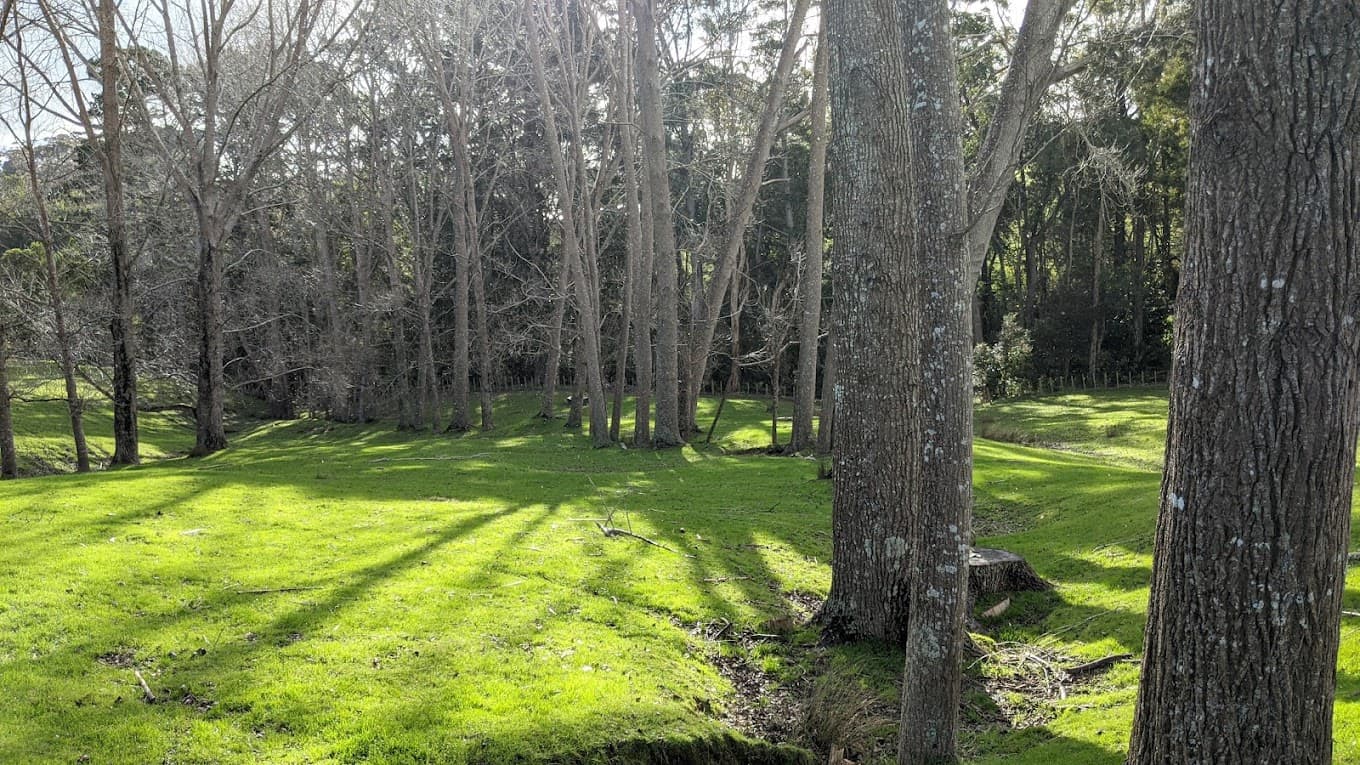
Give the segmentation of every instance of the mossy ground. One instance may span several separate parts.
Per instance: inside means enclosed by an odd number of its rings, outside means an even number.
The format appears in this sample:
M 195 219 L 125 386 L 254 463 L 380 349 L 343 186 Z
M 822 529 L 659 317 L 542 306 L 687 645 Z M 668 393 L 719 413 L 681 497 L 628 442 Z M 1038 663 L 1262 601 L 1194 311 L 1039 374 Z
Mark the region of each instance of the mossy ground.
M 456 437 L 399 433 L 384 425 L 351 426 L 304 420 L 243 426 L 226 452 L 204 460 L 169 458 L 134 469 L 26 479 L 0 487 L 0 762 L 372 762 L 797 762 L 797 753 L 753 745 L 717 719 L 736 700 L 709 658 L 732 649 L 707 643 L 692 625 L 723 620 L 754 628 L 784 615 L 801 615 L 806 596 L 824 596 L 829 583 L 830 487 L 810 460 L 729 453 L 769 442 L 765 402 L 729 400 L 713 446 L 665 451 L 590 448 L 585 436 L 533 417 L 533 395 L 501 396 L 497 432 Z M 1060 449 L 978 441 L 976 475 L 980 542 L 1021 552 L 1057 592 L 1022 597 L 988 629 L 993 639 L 1039 645 L 1077 658 L 1140 650 L 1156 503 L 1165 393 L 1137 390 L 1012 402 L 984 407 L 978 420 Z M 970 692 L 966 754 L 975 762 L 1118 763 L 1127 740 L 1137 667 L 1123 664 L 1061 699 L 1035 699 L 1016 728 L 979 689 Z M 760 646 L 748 658 L 781 679 L 846 666 L 891 703 L 901 656 L 874 645 L 814 650 L 815 631 L 801 628 L 787 642 Z M 1336 752 L 1341 761 L 1360 759 L 1360 637 L 1348 626 L 1339 667 Z M 19 404 L 16 413 L 21 449 L 60 451 L 64 428 L 61 404 Z M 189 448 L 193 433 L 172 414 L 143 429 L 151 454 L 175 455 Z M 601 535 L 593 520 L 606 517 L 671 549 Z M 985 662 L 971 669 L 973 683 L 1007 668 Z M 140 671 L 160 701 L 145 704 L 133 670 Z M 107 435 L 107 413 L 94 409 L 90 433 Z M 1360 590 L 1351 585 L 1346 607 L 1360 608 Z

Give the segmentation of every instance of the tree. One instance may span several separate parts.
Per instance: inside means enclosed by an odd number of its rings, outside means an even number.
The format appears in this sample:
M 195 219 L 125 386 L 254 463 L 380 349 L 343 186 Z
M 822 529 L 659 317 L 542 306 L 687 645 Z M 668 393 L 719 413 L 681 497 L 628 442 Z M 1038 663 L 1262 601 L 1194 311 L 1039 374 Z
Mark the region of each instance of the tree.
M 90 469 L 90 456 L 84 429 L 83 402 L 78 387 L 72 337 L 68 327 L 67 311 L 58 260 L 58 244 L 49 208 L 47 185 L 43 179 L 35 133 L 38 127 L 38 115 L 44 107 L 34 92 L 31 81 L 40 76 L 35 73 L 36 63 L 25 46 L 25 25 L 16 18 L 14 26 L 12 45 L 17 81 L 5 83 L 16 91 L 17 111 L 13 116 L 0 115 L 0 121 L 18 146 L 23 158 L 31 201 L 36 212 L 38 241 L 34 246 L 41 254 L 48 308 L 52 318 L 57 345 L 57 354 L 64 384 L 67 408 L 75 450 L 77 471 L 87 473 Z
M 649 195 L 642 203 L 650 209 L 653 238 L 651 245 L 656 291 L 655 394 L 655 426 L 652 433 L 652 444 L 660 448 L 682 444 L 679 402 L 679 334 L 675 235 L 672 220 L 670 190 L 657 47 L 656 0 L 631 0 L 638 40 L 637 53 L 638 99 L 642 138 L 642 162 L 645 168 L 645 188 Z
M 539 99 L 547 140 L 547 148 L 558 195 L 563 266 L 571 276 L 578 309 L 577 333 L 581 343 L 578 352 L 583 352 L 588 391 L 593 403 L 590 407 L 590 426 L 592 442 L 597 447 L 607 446 L 610 442 L 601 363 L 597 281 L 591 277 L 591 265 L 581 252 L 581 233 L 577 226 L 575 195 L 569 179 L 566 161 L 561 152 L 562 138 L 547 83 L 541 47 L 542 43 L 536 19 L 537 10 L 531 0 L 526 0 L 523 11 L 535 89 Z M 578 174 L 578 183 L 584 183 L 584 175 Z M 573 111 L 577 105 L 573 98 Z
M 804 274 L 800 283 L 799 350 L 794 399 L 794 414 L 789 452 L 802 451 L 812 444 L 814 437 L 812 423 L 816 394 L 819 342 L 822 302 L 824 248 L 824 203 L 825 169 L 829 129 L 827 118 L 829 47 L 826 40 L 825 18 L 823 14 L 814 67 L 812 98 L 809 118 L 811 122 L 811 141 L 809 150 L 806 231 L 804 239 Z M 824 389 L 823 396 L 830 396 L 830 389 Z
M 306 70 L 337 38 L 359 6 L 336 18 L 326 0 L 306 0 L 282 10 L 270 4 L 240 5 L 237 0 L 209 0 L 196 8 L 172 6 L 169 0 L 152 0 L 153 11 L 162 18 L 167 68 L 152 64 L 147 49 L 138 47 L 140 70 L 152 92 L 140 87 L 142 97 L 154 96 L 166 110 L 174 128 L 166 139 L 153 130 L 166 160 L 195 217 L 198 257 L 195 290 L 198 348 L 195 455 L 207 455 L 227 446 L 223 421 L 226 386 L 224 374 L 223 249 L 247 206 L 247 197 L 266 160 L 304 124 L 308 107 L 299 97 Z M 183 38 L 189 29 L 184 57 L 175 41 Z M 323 92 L 333 83 L 320 83 Z
M 912 97 L 895 0 L 828 0 L 825 8 L 830 55 L 830 113 L 834 128 L 829 150 L 832 173 L 832 217 L 836 232 L 832 249 L 833 327 L 838 368 L 835 417 L 832 587 L 821 616 L 827 635 L 843 638 L 880 638 L 901 645 L 907 624 L 907 535 L 916 508 L 921 436 L 914 407 L 919 399 L 920 375 L 921 296 L 911 272 L 915 265 L 908 246 L 915 230 L 909 116 Z
M 1360 6 L 1340 0 L 1247 3 L 1201 0 L 1195 9 L 1198 44 L 1192 100 L 1186 255 L 1178 299 L 1166 470 L 1162 487 L 1144 656 L 1129 762 L 1331 762 L 1334 682 L 1360 408 L 1360 325 L 1360 101 L 1356 91 L 1360 60 Z

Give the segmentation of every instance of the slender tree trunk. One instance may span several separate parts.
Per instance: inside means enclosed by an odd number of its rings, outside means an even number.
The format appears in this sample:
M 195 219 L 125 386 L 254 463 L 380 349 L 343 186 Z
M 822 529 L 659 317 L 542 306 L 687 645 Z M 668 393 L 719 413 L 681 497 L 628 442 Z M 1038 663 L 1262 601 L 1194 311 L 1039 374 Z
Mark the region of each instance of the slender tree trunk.
M 741 384 L 742 332 L 743 296 L 746 286 L 745 280 L 737 278 L 732 280 L 729 292 L 729 308 L 731 328 L 730 366 L 726 389 L 728 393 L 735 394 L 740 392 Z M 738 274 L 745 270 L 745 255 L 738 267 Z
M 1267 4 L 1202 0 L 1196 6 L 1198 50 L 1192 88 L 1186 255 L 1178 300 L 1169 426 L 1143 661 L 1129 759 L 1134 765 L 1219 762 L 1321 764 L 1332 762 L 1332 715 L 1360 406 L 1360 143 L 1360 6 L 1348 0 L 1287 0 Z
M 693 317 L 688 363 L 688 414 L 686 422 L 694 422 L 700 387 L 707 374 L 714 337 L 720 316 L 722 299 L 735 272 L 746 230 L 750 222 L 778 125 L 785 90 L 797 53 L 809 0 L 794 0 L 779 60 L 768 87 L 765 103 L 736 197 L 723 225 L 723 247 L 706 299 L 701 301 L 702 313 Z
M 199 319 L 198 338 L 197 394 L 195 413 L 197 423 L 194 456 L 206 456 L 227 447 L 224 423 L 224 400 L 225 390 L 223 348 L 222 272 L 218 247 L 209 233 L 200 233 L 198 270 L 195 286 L 195 297 Z M 211 231 L 211 225 L 207 220 L 208 212 L 199 208 L 200 231 Z
M 806 220 L 804 273 L 801 281 L 798 368 L 795 381 L 794 412 L 789 451 L 803 451 L 812 445 L 814 438 L 812 423 L 816 394 L 822 295 L 824 244 L 823 216 L 826 154 L 829 137 L 829 126 L 826 115 L 828 95 L 827 75 L 829 47 L 826 41 L 825 18 L 823 14 L 815 63 L 810 118 L 811 123 Z
M 471 257 L 471 273 L 473 297 L 473 305 L 477 323 L 476 343 L 477 349 L 479 384 L 480 429 L 484 431 L 494 430 L 493 393 L 496 378 L 494 357 L 491 348 L 489 319 L 486 301 L 483 267 L 483 254 L 479 245 Z
M 547 86 L 536 16 L 537 9 L 532 0 L 526 0 L 523 8 L 529 39 L 529 50 L 535 85 L 549 143 L 549 158 L 552 165 L 558 193 L 562 232 L 561 240 L 565 264 L 569 269 L 574 283 L 578 309 L 578 336 L 584 357 L 587 389 L 593 402 L 590 408 L 591 438 L 595 447 L 610 445 L 602 372 L 598 318 L 598 290 L 593 286 L 589 266 L 580 252 L 572 190 L 569 180 L 565 160 L 560 150 L 561 138 L 552 101 Z
M 1140 214 L 1135 217 L 1133 231 L 1133 249 L 1134 257 L 1131 289 L 1132 315 L 1131 322 L 1132 346 L 1132 361 L 1135 366 L 1141 367 L 1143 360 L 1145 343 L 1146 305 L 1146 263 L 1147 225 L 1146 218 Z
M 969 191 L 968 251 L 970 284 L 977 281 L 1002 208 L 1021 156 L 1028 124 L 1038 109 L 1043 95 L 1054 81 L 1055 69 L 1052 59 L 1062 21 L 1076 0 L 1028 0 L 1006 76 L 1002 83 L 997 105 L 968 177 Z
M 627 239 L 630 253 L 629 278 L 631 294 L 626 317 L 634 338 L 634 362 L 636 379 L 634 445 L 641 446 L 651 443 L 650 418 L 651 393 L 654 385 L 652 378 L 652 346 L 651 339 L 653 250 L 655 246 L 650 187 L 646 185 L 646 170 L 639 166 L 636 148 L 637 134 L 631 126 L 636 110 L 633 102 L 635 50 L 631 40 L 631 15 L 628 10 L 628 0 L 618 0 L 618 8 L 620 31 L 618 70 L 619 85 L 621 154 L 627 216 Z
M 638 38 L 638 102 L 641 119 L 643 152 L 650 198 L 643 202 L 650 207 L 653 233 L 652 257 L 655 270 L 657 301 L 656 309 L 657 325 L 655 353 L 655 386 L 656 416 L 651 444 L 660 448 L 676 446 L 683 442 L 680 426 L 678 352 L 679 335 L 676 254 L 660 82 L 657 47 L 656 0 L 631 0 Z
M 9 354 L 6 322 L 0 318 L 0 480 L 17 478 L 17 454 L 15 446 L 12 415 L 12 396 L 9 384 L 8 372 Z
M 555 415 L 555 402 L 556 388 L 560 371 L 562 351 L 562 340 L 567 308 L 569 302 L 570 272 L 566 264 L 561 263 L 556 286 L 556 294 L 551 322 L 549 327 L 547 355 L 545 362 L 544 377 L 539 416 L 544 419 L 553 419 Z
M 454 326 L 454 344 L 452 362 L 452 412 L 448 430 L 457 433 L 465 432 L 471 428 L 470 409 L 470 317 L 469 294 L 471 281 L 470 268 L 474 253 L 474 246 L 471 240 L 469 213 L 464 198 L 454 200 L 455 241 Z M 464 181 L 460 176 L 457 197 L 466 197 L 462 191 Z
M 28 67 L 22 35 L 16 35 L 14 45 L 19 60 L 18 69 L 20 88 L 19 118 L 22 130 L 18 136 L 21 141 L 20 150 L 24 159 L 29 190 L 38 220 L 43 256 L 45 284 L 48 302 L 55 328 L 59 363 L 63 377 L 69 419 L 79 472 L 88 472 L 90 468 L 89 454 L 83 425 L 83 407 L 76 379 L 71 340 L 67 327 L 56 258 L 56 243 L 43 187 L 39 178 L 38 161 L 34 140 L 35 113 L 29 86 Z
M 828 333 L 826 354 L 822 371 L 821 399 L 817 438 L 817 452 L 821 455 L 831 454 L 832 449 L 836 403 L 836 346 L 834 325 Z
M 100 46 L 103 134 L 101 159 L 104 181 L 107 234 L 112 276 L 110 329 L 112 344 L 112 362 L 114 451 L 111 462 L 116 465 L 131 465 L 140 463 L 138 424 L 135 335 L 133 324 L 134 303 L 131 292 L 131 257 L 127 246 L 123 194 L 122 147 L 122 124 L 118 82 L 121 66 L 117 47 L 116 0 L 99 0 L 98 23 Z
M 836 228 L 832 256 L 835 352 L 842 366 L 836 387 L 836 435 L 833 442 L 834 472 L 832 585 L 821 616 L 829 638 L 874 638 L 901 645 L 906 637 L 908 584 L 907 538 L 917 501 L 912 491 L 920 477 L 917 455 L 923 445 L 914 411 L 920 380 L 921 296 L 911 270 L 915 267 L 909 246 L 914 231 L 909 120 L 912 97 L 897 18 L 897 0 L 827 0 L 831 121 L 835 127 L 830 144 L 833 214 Z
M 898 6 L 911 10 L 900 18 L 912 83 L 916 85 L 911 123 L 913 176 L 916 204 L 916 267 L 913 274 L 922 305 L 921 398 L 914 415 L 922 422 L 923 445 L 907 456 L 920 462 L 917 506 L 907 536 L 910 577 L 905 669 L 898 760 L 903 765 L 955 761 L 971 536 L 972 488 L 972 411 L 971 326 L 965 307 L 971 293 L 966 239 L 967 201 L 962 142 L 963 127 L 949 2 L 945 0 L 907 0 Z
M 1107 227 L 1107 196 L 1102 189 L 1099 193 L 1097 220 L 1092 243 L 1092 273 L 1089 292 L 1090 300 L 1090 320 L 1088 358 L 1088 372 L 1094 385 L 1099 370 L 1104 326 L 1101 304 L 1101 277 L 1105 231 Z

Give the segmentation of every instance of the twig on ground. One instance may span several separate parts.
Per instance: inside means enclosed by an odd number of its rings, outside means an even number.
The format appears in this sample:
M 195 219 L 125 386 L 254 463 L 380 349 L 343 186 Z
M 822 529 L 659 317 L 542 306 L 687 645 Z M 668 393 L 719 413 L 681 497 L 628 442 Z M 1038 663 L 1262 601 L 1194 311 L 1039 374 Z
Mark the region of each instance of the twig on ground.
M 234 594 L 243 595 L 257 595 L 306 591 L 324 589 L 319 586 L 293 586 L 289 587 L 270 588 L 246 590 L 237 590 Z
M 155 703 L 157 700 L 155 695 L 138 669 L 133 668 L 132 671 L 142 689 L 147 703 Z
M 1117 663 L 1127 660 L 1132 659 L 1134 655 L 1125 653 L 1112 655 L 1072 667 L 1063 669 L 1068 675 L 1073 676 L 1097 671 Z
M 600 528 L 600 532 L 606 536 L 630 536 L 640 542 L 645 542 L 654 547 L 660 547 L 668 553 L 675 553 L 675 551 L 661 543 L 648 539 L 640 534 L 607 525 L 600 523 L 600 521 L 596 521 L 596 525 Z
M 380 463 L 410 461 L 457 461 L 490 456 L 490 453 L 477 453 L 479 454 L 450 456 L 424 457 L 401 457 L 381 458 L 370 460 L 371 463 Z

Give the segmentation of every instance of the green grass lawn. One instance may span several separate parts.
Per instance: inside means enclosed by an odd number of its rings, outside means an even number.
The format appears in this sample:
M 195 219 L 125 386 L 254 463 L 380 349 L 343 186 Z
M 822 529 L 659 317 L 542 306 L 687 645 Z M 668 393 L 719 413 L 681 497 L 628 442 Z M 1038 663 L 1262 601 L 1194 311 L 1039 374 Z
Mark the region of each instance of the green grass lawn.
M 723 719 L 762 700 L 742 700 L 716 664 L 741 663 L 798 689 L 825 672 L 893 699 L 901 655 L 878 646 L 817 649 L 815 631 L 800 628 L 786 641 L 713 642 L 709 625 L 733 623 L 726 636 L 766 632 L 784 616 L 800 622 L 829 585 L 830 482 L 818 480 L 815 461 L 734 453 L 769 442 L 764 402 L 729 400 L 713 446 L 666 451 L 590 448 L 586 437 L 532 417 L 534 395 L 499 398 L 498 431 L 455 438 L 304 420 L 244 427 L 226 452 L 204 460 L 166 459 L 137 468 L 81 476 L 61 474 L 0 485 L 0 762 L 310 762 L 799 762 L 792 750 L 755 745 Z M 984 621 L 996 654 L 970 667 L 965 749 L 970 762 L 1119 763 L 1127 741 L 1137 672 L 1131 663 L 1056 695 L 1026 695 L 1019 643 L 1056 662 L 1140 650 L 1157 494 L 1165 393 L 1135 390 L 994 404 L 979 411 L 979 430 L 1043 447 L 980 440 L 977 445 L 978 532 L 982 543 L 1016 550 L 1057 586 L 1055 593 L 1020 596 L 999 619 Z M 1360 637 L 1348 625 L 1339 668 L 1337 757 L 1360 761 Z M 60 441 L 61 405 L 20 404 L 16 412 L 21 451 Z M 192 444 L 192 432 L 173 416 L 164 418 L 148 451 L 174 455 Z M 666 547 L 601 535 L 594 520 L 607 518 Z M 106 436 L 106 413 L 94 411 L 90 430 Z M 143 676 L 159 701 L 146 704 L 135 674 Z M 1360 590 L 1351 584 L 1346 607 L 1360 609 Z

